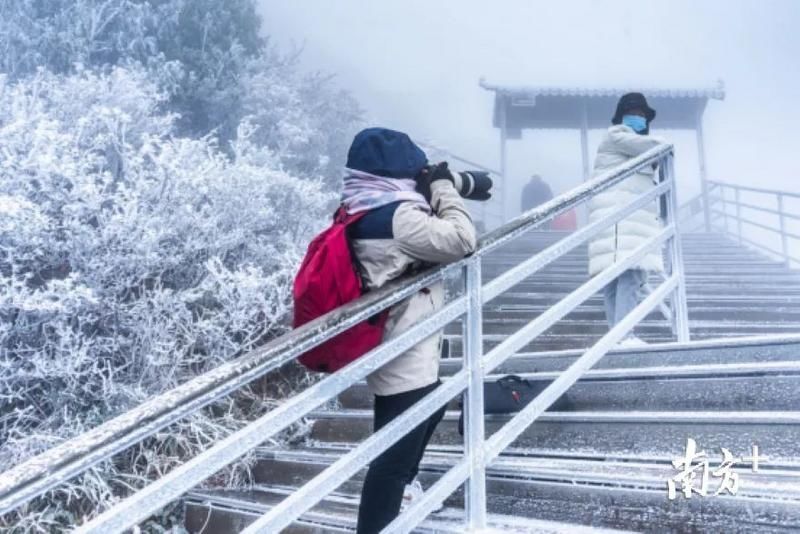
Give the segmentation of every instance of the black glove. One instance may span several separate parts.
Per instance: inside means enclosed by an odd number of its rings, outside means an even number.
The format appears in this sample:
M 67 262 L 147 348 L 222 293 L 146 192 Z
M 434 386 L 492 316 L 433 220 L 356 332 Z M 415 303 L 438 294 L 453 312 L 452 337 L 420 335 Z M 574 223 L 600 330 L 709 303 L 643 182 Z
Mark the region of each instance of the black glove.
M 450 180 L 453 184 L 453 179 L 448 167 L 447 162 L 442 162 L 435 165 L 428 165 L 422 169 L 415 179 L 416 179 L 417 185 L 416 190 L 425 197 L 425 198 L 430 203 L 432 196 L 431 189 L 431 185 L 434 181 L 444 179 Z

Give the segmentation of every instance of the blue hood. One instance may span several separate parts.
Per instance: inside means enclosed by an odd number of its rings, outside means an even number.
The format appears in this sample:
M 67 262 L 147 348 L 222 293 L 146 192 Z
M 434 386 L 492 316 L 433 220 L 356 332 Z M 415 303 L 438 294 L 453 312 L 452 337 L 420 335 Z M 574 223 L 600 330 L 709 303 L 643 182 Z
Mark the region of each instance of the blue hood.
M 424 152 L 412 142 L 408 135 L 404 133 L 384 128 L 368 128 L 360 132 L 355 136 L 348 153 L 347 168 L 353 169 L 380 176 L 395 178 L 414 178 L 427 164 L 427 158 Z

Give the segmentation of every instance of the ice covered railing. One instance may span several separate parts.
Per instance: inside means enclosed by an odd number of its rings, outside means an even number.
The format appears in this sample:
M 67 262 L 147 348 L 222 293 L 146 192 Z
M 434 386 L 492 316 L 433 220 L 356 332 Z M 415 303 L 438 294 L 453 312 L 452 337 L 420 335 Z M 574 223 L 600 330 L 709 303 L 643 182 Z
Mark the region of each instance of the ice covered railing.
M 482 529 L 486 522 L 485 467 L 653 309 L 669 300 L 673 327 L 679 341 L 688 341 L 689 334 L 680 238 L 677 227 L 672 145 L 664 144 L 524 214 L 482 237 L 475 254 L 454 264 L 436 267 L 410 278 L 396 281 L 281 337 L 153 399 L 0 475 L 0 513 L 8 512 L 194 412 L 296 358 L 302 353 L 429 285 L 451 275 L 462 275 L 463 290 L 442 308 L 401 335 L 385 343 L 338 372 L 330 375 L 82 525 L 76 532 L 110 533 L 130 528 L 336 396 L 412 346 L 464 315 L 464 368 L 429 395 L 359 445 L 254 522 L 245 532 L 279 532 L 435 411 L 466 390 L 464 457 L 387 528 L 386 532 L 408 532 L 459 486 L 466 482 L 467 529 Z M 650 252 L 667 244 L 669 260 L 667 277 L 645 300 L 554 380 L 535 400 L 486 440 L 484 436 L 483 385 L 485 377 L 510 357 Z M 624 260 L 599 273 L 488 352 L 483 351 L 482 306 L 641 207 L 657 202 L 663 196 L 666 209 L 664 228 Z M 482 257 L 513 239 L 602 192 L 652 164 L 659 164 L 659 184 L 609 215 L 578 230 L 488 282 L 481 282 Z
M 778 257 L 790 267 L 800 267 L 800 193 L 746 186 L 716 181 L 709 181 L 709 216 L 711 228 L 731 235 L 743 243 L 769 255 Z

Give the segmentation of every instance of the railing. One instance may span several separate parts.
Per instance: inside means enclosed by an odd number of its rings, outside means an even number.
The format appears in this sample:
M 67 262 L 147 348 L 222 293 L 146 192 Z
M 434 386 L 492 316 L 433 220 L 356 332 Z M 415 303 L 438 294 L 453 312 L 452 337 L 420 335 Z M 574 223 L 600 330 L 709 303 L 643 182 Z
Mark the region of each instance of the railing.
M 655 307 L 669 300 L 672 306 L 671 319 L 679 341 L 688 341 L 689 335 L 682 255 L 677 224 L 672 145 L 663 145 L 524 214 L 482 238 L 475 254 L 454 264 L 437 267 L 406 280 L 397 281 L 183 385 L 157 397 L 87 433 L 70 440 L 4 473 L 0 478 L 0 513 L 5 513 L 178 420 L 289 361 L 340 332 L 449 275 L 463 274 L 464 290 L 443 307 L 401 335 L 385 343 L 338 372 L 327 377 L 84 524 L 76 532 L 110 533 L 130 528 L 358 382 L 394 358 L 464 314 L 464 368 L 391 423 L 382 428 L 254 522 L 245 532 L 279 532 L 442 406 L 466 390 L 464 457 L 383 532 L 406 532 L 415 527 L 441 501 L 466 481 L 466 520 L 468 529 L 480 529 L 486 525 L 485 467 Z M 664 281 L 640 304 L 488 440 L 484 438 L 483 382 L 493 370 L 651 251 L 660 251 L 667 243 L 670 267 Z M 586 282 L 552 307 L 484 355 L 482 339 L 482 306 L 638 209 L 656 203 L 663 195 L 667 207 L 664 228 L 629 256 Z M 482 284 L 481 263 L 484 256 L 529 230 L 605 190 L 653 163 L 659 163 L 661 183 L 605 218 L 591 224 L 566 237 L 489 282 Z
M 791 227 L 800 228 L 800 194 L 796 193 L 738 185 L 714 181 L 709 181 L 709 204 L 708 208 L 713 227 L 730 234 L 743 243 L 781 259 L 789 266 L 800 264 L 800 256 L 793 256 L 792 252 L 800 247 L 800 230 L 793 232 Z M 779 249 L 768 245 L 770 238 L 774 241 L 779 241 Z M 794 211 L 790 211 L 787 204 L 795 201 L 796 206 Z M 720 227 L 714 224 L 721 220 L 724 226 Z M 743 201 L 743 192 L 747 195 Z M 729 223 L 734 227 L 729 229 Z

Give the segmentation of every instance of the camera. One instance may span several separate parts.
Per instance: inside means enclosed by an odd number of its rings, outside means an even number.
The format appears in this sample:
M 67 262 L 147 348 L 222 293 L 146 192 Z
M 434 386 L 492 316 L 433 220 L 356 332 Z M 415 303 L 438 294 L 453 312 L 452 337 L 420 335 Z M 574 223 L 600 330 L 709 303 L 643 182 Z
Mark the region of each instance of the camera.
M 434 165 L 429 165 L 422 169 L 417 178 L 417 190 L 430 200 L 430 185 L 433 181 L 444 179 L 451 181 L 459 195 L 468 200 L 485 201 L 490 199 L 493 182 L 486 171 L 469 170 L 457 172 L 449 170 L 447 161 Z

